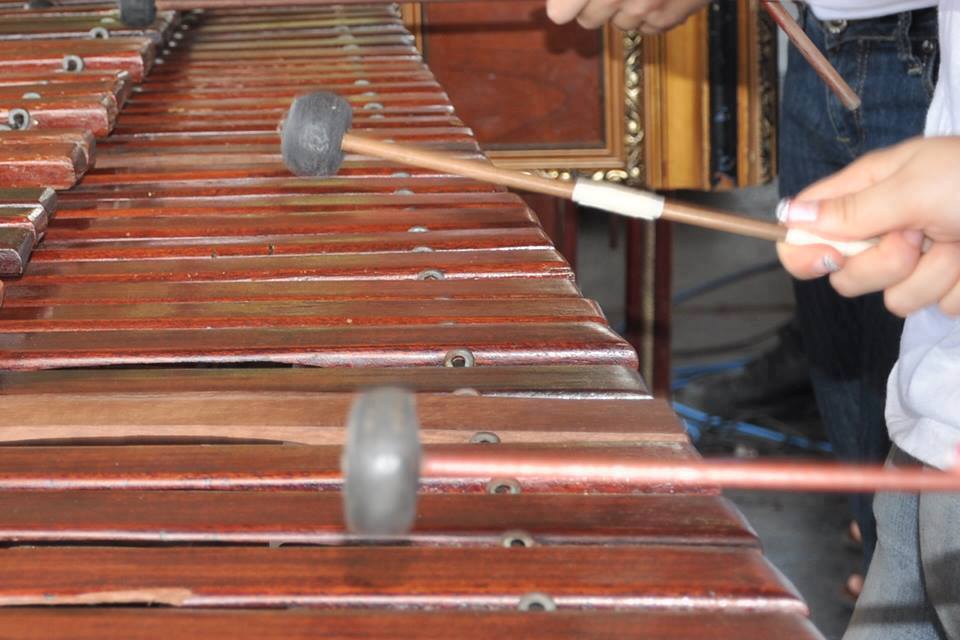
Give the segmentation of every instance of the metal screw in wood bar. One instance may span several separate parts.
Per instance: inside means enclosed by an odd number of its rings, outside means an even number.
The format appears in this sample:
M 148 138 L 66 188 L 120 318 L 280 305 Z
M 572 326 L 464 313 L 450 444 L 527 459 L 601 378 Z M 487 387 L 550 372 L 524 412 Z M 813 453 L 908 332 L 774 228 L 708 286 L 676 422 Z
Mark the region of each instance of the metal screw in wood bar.
M 421 272 L 417 275 L 417 280 L 445 280 L 445 275 L 441 270 L 433 269 L 429 269 Z
M 32 121 L 29 111 L 22 108 L 14 108 L 9 111 L 8 118 L 9 127 L 13 130 L 26 130 L 30 128 Z
M 539 593 L 528 593 L 521 598 L 518 604 L 518 608 L 522 611 L 543 611 L 550 612 L 555 611 L 557 607 L 552 598 L 545 594 Z
M 476 363 L 474 354 L 469 349 L 463 348 L 459 348 L 448 351 L 444 359 L 444 366 L 452 368 L 467 368 L 474 367 Z
M 470 439 L 470 443 L 475 444 L 497 444 L 501 443 L 500 437 L 495 433 L 487 431 L 481 431 L 472 435 Z
M 514 548 L 523 547 L 528 548 L 536 545 L 534 538 L 528 532 L 521 530 L 512 530 L 504 533 L 501 537 L 501 546 L 508 548 Z
M 522 488 L 520 484 L 516 479 L 510 478 L 494 478 L 486 486 L 487 493 L 492 494 L 509 494 L 514 495 L 522 493 Z
M 74 54 L 67 54 L 62 61 L 62 67 L 64 71 L 71 72 L 79 72 L 83 71 L 85 67 L 85 63 L 82 57 Z

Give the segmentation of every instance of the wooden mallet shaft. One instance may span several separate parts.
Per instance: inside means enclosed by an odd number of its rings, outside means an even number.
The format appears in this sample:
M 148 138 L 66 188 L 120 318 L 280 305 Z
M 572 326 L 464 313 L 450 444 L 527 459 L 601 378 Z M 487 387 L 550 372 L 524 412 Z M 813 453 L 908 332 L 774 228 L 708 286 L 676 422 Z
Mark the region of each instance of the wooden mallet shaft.
M 332 92 L 318 91 L 296 97 L 282 125 L 281 145 L 284 162 L 297 176 L 332 176 L 338 172 L 345 152 L 382 159 L 403 165 L 410 165 L 521 190 L 567 199 L 586 207 L 594 208 L 636 219 L 652 221 L 662 219 L 778 242 L 793 244 L 829 244 L 845 255 L 854 255 L 872 246 L 870 242 L 836 242 L 823 239 L 800 229 L 787 229 L 775 223 L 732 215 L 714 209 L 675 202 L 657 194 L 612 183 L 581 178 L 573 182 L 559 181 L 493 166 L 488 160 L 479 161 L 459 156 L 352 133 L 352 105 L 346 100 Z
M 652 220 L 657 218 L 773 241 L 785 241 L 787 230 L 778 224 L 736 216 L 716 210 L 675 202 L 649 192 L 606 183 L 595 183 L 589 180 L 580 180 L 576 182 L 560 181 L 496 167 L 488 163 L 460 158 L 453 155 L 384 141 L 352 133 L 345 133 L 341 146 L 344 151 L 452 174 L 520 190 L 548 195 L 573 201 L 630 217 Z M 578 187 L 604 192 L 606 198 L 582 198 L 578 192 Z
M 763 0 L 762 4 L 767 12 L 784 32 L 817 73 L 848 110 L 855 111 L 861 106 L 861 99 L 812 41 L 802 28 L 779 0 Z

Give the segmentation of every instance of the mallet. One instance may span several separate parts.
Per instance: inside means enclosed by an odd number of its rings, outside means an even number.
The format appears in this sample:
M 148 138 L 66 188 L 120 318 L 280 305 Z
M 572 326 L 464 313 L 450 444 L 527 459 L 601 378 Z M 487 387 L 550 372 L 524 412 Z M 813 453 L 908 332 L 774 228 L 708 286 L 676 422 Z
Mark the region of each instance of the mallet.
M 468 160 L 449 154 L 383 141 L 349 132 L 352 121 L 352 108 L 345 99 L 334 93 L 321 91 L 296 97 L 282 125 L 282 155 L 286 166 L 296 175 L 318 177 L 335 175 L 342 164 L 344 151 L 461 176 L 512 188 L 568 199 L 582 205 L 637 219 L 652 220 L 663 219 L 773 241 L 794 244 L 829 244 L 846 256 L 855 255 L 874 245 L 876 241 L 842 242 L 824 239 L 800 230 L 789 230 L 775 223 L 747 218 L 672 200 L 653 193 L 616 184 L 585 179 L 559 181 L 496 167 L 488 163 Z
M 127 26 L 137 28 L 145 28 L 151 26 L 156 19 L 157 9 L 155 0 L 118 0 L 118 5 L 121 21 Z
M 754 461 L 639 462 L 627 457 L 620 461 L 592 456 L 585 449 L 559 449 L 549 452 L 528 452 L 506 455 L 497 453 L 497 445 L 477 445 L 475 453 L 444 454 L 438 451 L 423 453 L 413 393 L 399 388 L 378 388 L 359 394 L 350 413 L 342 459 L 345 520 L 351 532 L 373 537 L 402 535 L 414 527 L 419 478 L 453 478 L 516 481 L 519 489 L 525 480 L 549 478 L 601 485 L 619 484 L 625 490 L 658 484 L 678 487 L 707 487 L 855 493 L 879 491 L 960 491 L 960 471 L 938 472 L 925 469 L 891 469 L 876 465 L 852 465 L 829 462 L 774 463 Z
M 780 0 L 763 0 L 762 6 L 782 30 L 819 76 L 848 110 L 855 111 L 860 108 L 862 101 L 858 94 L 854 91 L 837 70 L 817 47 L 806 33 L 803 28 L 793 17 Z

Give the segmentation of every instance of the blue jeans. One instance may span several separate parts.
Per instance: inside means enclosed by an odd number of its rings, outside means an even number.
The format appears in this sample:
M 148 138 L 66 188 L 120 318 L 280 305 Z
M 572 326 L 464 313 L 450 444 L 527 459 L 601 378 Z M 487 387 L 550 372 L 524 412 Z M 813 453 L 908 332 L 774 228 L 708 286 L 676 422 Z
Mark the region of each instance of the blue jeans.
M 882 493 L 877 495 L 875 505 L 879 535 L 876 553 L 844 640 L 948 640 L 960 637 L 960 535 L 960 495 L 943 493 L 916 494 Z M 908 466 L 920 463 L 894 447 L 888 466 Z
M 856 112 L 847 111 L 795 49 L 791 49 L 784 90 L 779 152 L 781 196 L 792 196 L 814 182 L 841 169 L 865 153 L 921 134 L 934 87 L 939 55 L 936 10 L 930 9 L 867 20 L 820 22 L 807 10 L 801 12 L 801 21 L 809 35 L 863 100 L 863 106 Z M 796 283 L 797 319 L 811 367 L 811 377 L 820 414 L 835 451 L 841 459 L 860 462 L 882 462 L 890 449 L 884 419 L 886 380 L 897 357 L 902 321 L 888 313 L 879 294 L 846 300 L 834 292 L 826 279 Z M 852 496 L 852 510 L 863 534 L 865 567 L 869 564 L 876 542 L 876 526 L 872 513 L 870 496 Z

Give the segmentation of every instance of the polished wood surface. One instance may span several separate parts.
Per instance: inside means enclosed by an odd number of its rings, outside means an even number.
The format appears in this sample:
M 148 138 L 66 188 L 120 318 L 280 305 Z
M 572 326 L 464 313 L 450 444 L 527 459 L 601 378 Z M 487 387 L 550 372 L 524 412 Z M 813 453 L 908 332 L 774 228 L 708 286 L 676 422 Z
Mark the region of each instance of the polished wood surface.
M 478 366 L 539 364 L 548 361 L 559 364 L 587 364 L 636 366 L 636 353 L 605 325 L 586 322 L 420 326 L 404 323 L 396 326 L 304 327 L 286 327 L 272 323 L 266 328 L 226 327 L 218 330 L 169 328 L 151 329 L 94 330 L 85 333 L 82 343 L 78 344 L 76 330 L 0 333 L 0 367 L 10 370 L 147 364 L 224 363 L 276 363 L 311 366 L 443 366 L 449 352 L 469 346 Z
M 42 237 L 48 226 L 49 219 L 56 207 L 56 193 L 48 187 L 38 188 L 8 188 L 0 189 L 0 276 L 18 276 L 22 274 L 37 243 Z M 31 184 L 37 181 L 30 179 L 25 181 L 15 178 L 9 182 L 15 184 Z M 42 170 L 50 167 L 34 165 L 39 175 L 50 175 Z M 22 176 L 23 166 L 14 160 L 15 171 Z M 13 145 L 12 149 L 23 149 L 18 145 Z
M 541 278 L 555 277 L 572 278 L 569 267 L 554 250 L 525 250 L 517 251 L 477 250 L 466 252 L 453 252 L 441 256 L 431 252 L 398 253 L 394 255 L 374 254 L 305 255 L 249 257 L 219 257 L 213 250 L 207 258 L 186 258 L 167 260 L 96 261 L 63 263 L 51 262 L 33 265 L 25 273 L 21 283 L 32 286 L 62 283 L 72 283 L 211 282 L 242 282 L 259 279 L 264 280 L 297 282 L 310 281 L 318 282 L 350 280 L 398 280 L 411 281 L 426 279 L 467 280 L 522 277 Z
M 4 146 L 0 151 L 0 183 L 8 187 L 53 187 L 59 189 L 67 189 L 75 185 L 88 168 L 86 155 L 80 146 L 70 142 L 40 142 L 30 145 L 16 145 Z
M 476 132 L 478 141 L 488 150 L 541 149 L 546 151 L 573 143 L 585 147 L 600 147 L 605 143 L 602 53 L 604 49 L 603 32 L 583 30 L 575 24 L 559 27 L 551 24 L 539 0 L 522 0 L 508 3 L 470 2 L 425 5 L 422 11 L 426 59 L 437 78 L 447 90 L 461 117 Z
M 487 396 L 538 396 L 568 398 L 622 399 L 649 398 L 649 392 L 634 368 L 615 366 L 533 366 L 471 368 L 311 369 L 241 368 L 237 369 L 165 368 L 161 375 L 152 370 L 118 369 L 105 370 L 94 376 L 83 370 L 67 370 L 36 372 L 0 372 L 0 386 L 3 396 L 49 394 L 102 394 L 105 388 L 115 393 L 188 392 L 227 394 L 232 392 L 291 393 L 309 393 L 320 389 L 332 393 L 348 393 L 377 384 L 397 385 L 422 392 L 472 394 Z M 665 417 L 653 430 L 653 439 L 686 442 L 687 437 L 670 415 Z M 644 437 L 644 431 L 639 429 L 632 435 L 639 439 Z
M 341 92 L 354 106 L 356 132 L 481 161 L 485 155 L 416 51 L 396 11 L 388 5 L 258 8 L 162 15 L 144 33 L 123 30 L 108 4 L 75 4 L 33 12 L 0 4 L 0 97 L 32 92 L 51 105 L 101 100 L 120 109 L 110 134 L 92 143 L 96 121 L 72 120 L 68 131 L 46 115 L 25 132 L 0 132 L 6 151 L 67 142 L 93 166 L 70 190 L 12 189 L 0 179 L 0 251 L 3 232 L 25 234 L 30 255 L 22 276 L 6 279 L 0 322 L 0 547 L 0 637 L 148 638 L 449 637 L 599 638 L 645 634 L 661 638 L 816 638 L 799 595 L 762 556 L 751 528 L 713 486 L 586 476 L 517 472 L 521 480 L 423 469 L 417 524 L 409 535 L 387 539 L 350 535 L 343 525 L 341 455 L 350 404 L 360 388 L 388 384 L 414 389 L 426 459 L 548 459 L 567 466 L 590 462 L 603 468 L 696 461 L 697 455 L 668 404 L 651 400 L 632 348 L 611 330 L 596 303 L 582 298 L 571 269 L 520 197 L 482 183 L 350 153 L 335 179 L 289 177 L 279 155 L 277 126 L 291 97 L 316 85 Z M 59 71 L 65 50 L 90 62 L 86 71 Z M 96 21 L 112 26 L 106 41 L 76 34 Z M 533 595 L 556 612 L 516 612 Z
M 26 101 L 17 97 L 7 97 L 7 101 L 17 103 L 27 110 L 32 121 L 32 127 L 51 128 L 75 128 L 89 131 L 97 137 L 103 137 L 110 134 L 118 114 L 118 106 L 115 99 L 112 95 L 89 94 L 88 92 L 81 96 L 58 96 L 43 92 L 38 99 Z M 7 121 L 10 116 L 10 110 L 0 107 L 0 118 Z
M 0 637 L 23 640 L 100 640 L 113 637 L 140 640 L 161 640 L 202 637 L 211 640 L 283 639 L 292 640 L 352 640 L 358 637 L 387 637 L 405 640 L 452 637 L 468 640 L 486 640 L 493 631 L 506 637 L 540 640 L 616 640 L 637 635 L 660 640 L 704 640 L 727 637 L 743 640 L 767 640 L 778 637 L 800 640 L 817 640 L 821 637 L 807 620 L 799 615 L 787 613 L 627 612 L 594 612 L 560 611 L 545 615 L 516 612 L 375 612 L 302 610 L 245 612 L 170 610 L 159 609 L 135 610 L 119 608 L 73 609 L 26 608 L 0 611 Z
M 0 606 L 92 604 L 163 604 L 182 607 L 370 607 L 515 609 L 525 593 L 548 592 L 558 607 L 578 609 L 671 610 L 681 603 L 688 609 L 709 611 L 736 610 L 806 613 L 806 606 L 756 549 L 670 546 L 644 547 L 546 546 L 527 548 L 474 548 L 468 553 L 450 547 L 340 547 L 317 548 L 201 547 L 139 548 L 107 547 L 16 547 L 0 551 Z
M 93 133 L 85 128 L 69 128 L 61 129 L 54 127 L 45 127 L 40 129 L 34 129 L 8 131 L 3 134 L 3 145 L 11 148 L 16 146 L 29 147 L 36 144 L 59 143 L 77 145 L 82 154 L 85 166 L 92 167 L 95 160 L 95 143 Z
M 9 41 L 0 41 L 0 70 L 15 72 L 47 72 L 62 69 L 65 56 L 79 56 L 83 61 L 83 70 L 98 71 L 126 71 L 134 82 L 140 82 L 149 70 L 153 60 L 153 44 L 148 38 L 137 37 L 133 38 L 116 38 L 107 40 L 93 39 L 64 41 L 60 40 L 39 40 L 27 42 Z
M 21 307 L 50 307 L 124 304 L 132 300 L 142 304 L 179 303 L 211 303 L 244 300 L 255 302 L 297 301 L 304 302 L 380 301 L 441 300 L 567 301 L 579 298 L 580 294 L 573 282 L 567 279 L 515 279 L 501 278 L 482 282 L 439 280 L 331 281 L 319 287 L 309 282 L 290 282 L 279 288 L 273 282 L 255 281 L 209 282 L 138 282 L 116 283 L 107 288 L 93 283 L 72 285 L 11 283 L 6 308 L 11 309 Z
M 115 491 L 106 496 L 94 491 L 0 492 L 0 507 L 5 515 L 0 527 L 0 542 L 37 543 L 89 543 L 186 544 L 190 543 L 332 545 L 369 544 L 369 539 L 345 533 L 341 496 L 333 493 L 291 492 L 157 492 Z M 388 540 L 385 544 L 458 547 L 526 545 L 630 545 L 653 544 L 684 545 L 757 546 L 755 536 L 732 506 L 717 496 L 599 496 L 534 494 L 502 495 L 430 494 L 419 499 L 417 521 L 411 534 Z
M 5 395 L 0 396 L 0 441 L 36 438 L 102 437 L 109 438 L 155 437 L 177 438 L 244 438 L 316 444 L 341 444 L 353 393 L 334 393 L 328 386 L 320 396 L 305 389 L 300 392 L 269 390 L 271 380 L 277 387 L 295 376 L 273 376 L 269 370 L 258 377 L 268 388 L 258 392 L 220 391 L 194 392 L 182 391 L 191 379 L 182 377 L 159 383 L 151 379 L 149 389 L 136 393 L 121 389 L 123 378 L 101 378 L 114 392 L 83 393 L 49 392 L 43 395 L 44 412 L 38 414 L 34 389 L 28 394 L 10 390 L 9 377 L 2 379 Z M 666 402 L 646 400 L 511 398 L 445 394 L 423 395 L 417 399 L 416 410 L 425 443 L 467 443 L 476 432 L 496 433 L 502 442 L 601 443 L 686 442 L 684 430 Z M 602 409 L 608 426 L 591 425 L 591 420 Z M 323 376 L 311 376 L 304 385 L 325 381 Z M 462 385 L 472 383 L 470 376 L 459 376 Z M 162 391 L 163 396 L 150 395 L 150 391 Z M 247 375 L 248 384 L 255 382 L 254 376 Z
M 105 492 L 134 490 L 151 491 L 252 491 L 340 491 L 343 481 L 340 466 L 341 446 L 265 445 L 261 444 L 153 445 L 128 445 L 120 449 L 110 446 L 18 447 L 3 451 L 5 465 L 0 474 L 0 491 L 22 491 L 96 490 Z M 694 459 L 697 455 L 690 445 L 674 443 L 651 443 L 633 448 L 590 443 L 588 435 L 578 445 L 518 444 L 498 444 L 493 452 L 507 455 L 528 452 L 550 453 L 559 459 L 574 461 L 583 455 L 582 446 L 590 446 L 589 455 L 608 459 L 612 463 L 622 460 L 647 461 L 681 461 Z M 587 483 L 555 477 L 526 478 L 518 484 L 522 493 L 559 493 L 618 494 L 635 492 L 648 493 L 718 494 L 717 490 L 707 486 L 680 490 L 669 484 L 652 483 L 638 488 L 614 481 L 603 483 Z M 447 478 L 424 478 L 420 486 L 424 492 L 486 494 L 492 478 L 451 477 Z M 449 453 L 476 451 L 477 444 L 427 445 L 427 451 Z M 196 436 L 195 441 L 217 443 L 216 436 Z M 132 438 L 118 442 L 136 442 Z
M 276 308 L 275 303 L 264 305 L 248 302 L 180 304 L 132 304 L 111 312 L 93 306 L 27 307 L 8 311 L 2 325 L 4 329 L 32 332 L 120 329 L 241 327 L 256 327 L 264 324 L 263 315 L 271 314 L 270 326 L 334 326 L 435 324 L 449 320 L 462 324 L 544 323 L 561 318 L 574 322 L 595 322 L 603 320 L 595 304 L 581 300 L 557 301 L 505 301 L 493 309 L 487 301 L 425 301 L 413 301 L 294 303 Z

